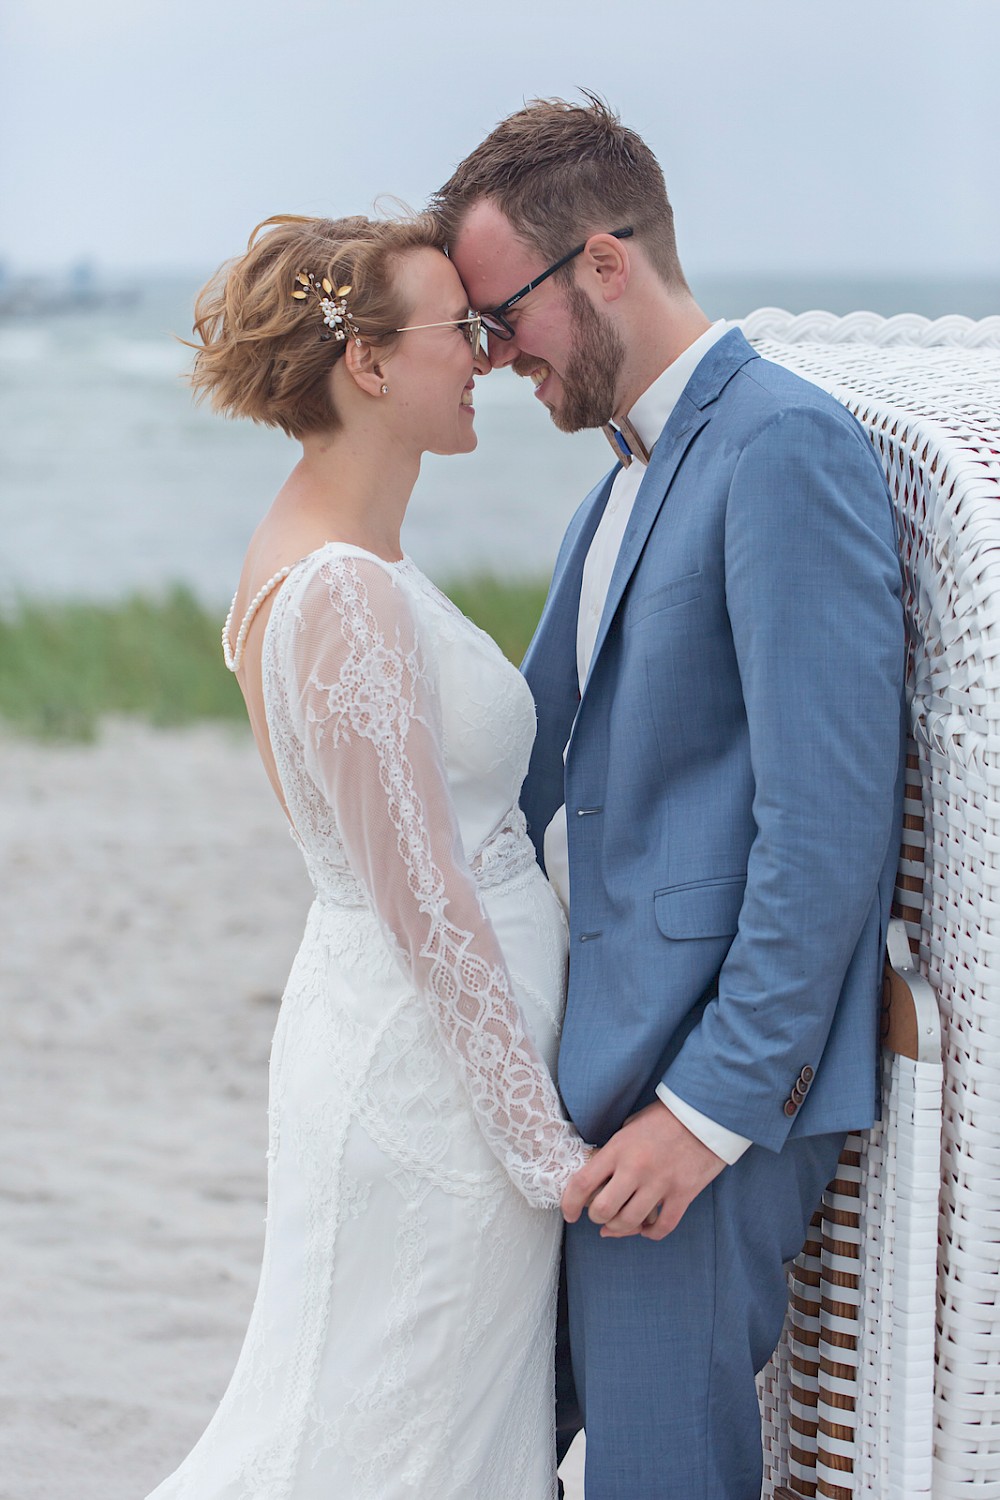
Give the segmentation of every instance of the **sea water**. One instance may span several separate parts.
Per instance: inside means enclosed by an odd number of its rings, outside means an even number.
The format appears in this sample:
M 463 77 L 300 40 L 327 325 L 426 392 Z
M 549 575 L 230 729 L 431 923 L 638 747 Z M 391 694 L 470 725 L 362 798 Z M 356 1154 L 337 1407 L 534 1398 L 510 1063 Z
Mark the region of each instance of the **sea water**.
M 136 590 L 157 594 L 182 582 L 207 604 L 222 608 L 234 588 L 248 538 L 298 456 L 298 445 L 277 432 L 223 419 L 193 404 L 184 376 L 191 354 L 174 336 L 188 334 L 197 280 L 136 278 L 138 296 L 83 309 L 54 297 L 45 313 L 0 321 L 0 605 L 25 597 L 111 599 Z M 580 501 L 613 460 L 599 431 L 567 436 L 555 430 L 530 385 L 505 370 L 476 381 L 478 451 L 469 455 L 425 458 L 404 528 L 404 548 L 432 577 L 444 581 L 486 572 L 501 576 L 548 576 L 565 526 Z M 800 311 L 820 305 L 840 314 L 861 306 L 885 314 L 906 310 L 934 316 L 951 311 L 978 317 L 1000 310 L 994 288 L 976 284 L 831 282 L 764 278 L 694 286 L 699 299 L 711 316 L 740 317 L 763 303 Z

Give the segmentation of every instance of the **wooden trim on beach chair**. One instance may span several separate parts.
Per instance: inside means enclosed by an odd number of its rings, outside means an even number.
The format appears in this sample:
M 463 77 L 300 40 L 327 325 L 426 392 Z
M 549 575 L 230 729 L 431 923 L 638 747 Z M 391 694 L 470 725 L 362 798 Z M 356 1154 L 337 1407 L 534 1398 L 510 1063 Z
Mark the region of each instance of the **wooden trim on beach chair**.
M 789 1311 L 785 1337 L 786 1422 L 785 1455 L 789 1480 L 773 1489 L 773 1500 L 855 1500 L 858 1409 L 862 1388 L 865 1240 L 862 1197 L 865 1162 L 862 1136 L 849 1136 L 835 1175 L 811 1221 L 805 1245 L 789 1274 Z M 915 1063 L 940 1063 L 941 1041 L 937 1002 L 931 986 L 915 967 L 907 934 L 907 920 L 918 925 L 923 897 L 924 820 L 917 747 L 911 746 L 907 761 L 903 841 L 893 917 L 889 925 L 883 975 L 882 1042 L 885 1068 L 892 1053 Z
M 788 1463 L 797 1484 L 776 1487 L 773 1500 L 853 1500 L 855 1426 L 859 1373 L 862 1258 L 861 1185 L 862 1156 L 852 1136 L 842 1152 L 837 1174 L 826 1190 L 823 1205 L 813 1216 L 805 1245 L 790 1274 Z M 914 969 L 904 922 L 895 917 L 890 924 L 884 970 L 882 1035 L 884 1049 L 918 1062 L 940 1057 L 940 1032 L 936 999 L 928 982 Z
M 932 1062 L 940 1059 L 941 1031 L 937 1000 L 929 983 L 914 967 L 904 921 L 894 917 L 889 928 L 883 983 L 882 1040 L 883 1048 L 918 1062 Z

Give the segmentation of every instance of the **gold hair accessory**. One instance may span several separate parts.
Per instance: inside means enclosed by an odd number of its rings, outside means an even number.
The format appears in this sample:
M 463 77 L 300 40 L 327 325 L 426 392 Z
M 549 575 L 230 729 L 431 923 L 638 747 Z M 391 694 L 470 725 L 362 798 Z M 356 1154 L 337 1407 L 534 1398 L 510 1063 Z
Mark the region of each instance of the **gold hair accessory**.
M 325 339 L 334 338 L 341 342 L 345 341 L 349 331 L 357 346 L 362 343 L 361 333 L 347 306 L 346 299 L 353 287 L 348 283 L 334 289 L 332 282 L 325 277 L 318 283 L 312 273 L 299 272 L 296 278 L 300 288 L 292 291 L 291 296 L 298 300 L 305 300 L 311 290 L 318 296 L 324 324 L 333 332 L 319 335 Z

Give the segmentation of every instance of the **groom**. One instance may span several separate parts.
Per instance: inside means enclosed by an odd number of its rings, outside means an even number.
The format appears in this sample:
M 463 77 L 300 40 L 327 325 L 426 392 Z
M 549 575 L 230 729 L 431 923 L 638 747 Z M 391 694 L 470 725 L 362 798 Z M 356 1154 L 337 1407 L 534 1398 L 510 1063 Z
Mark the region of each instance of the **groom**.
M 595 97 L 580 105 L 539 100 L 501 122 L 435 197 L 455 265 L 490 331 L 490 359 L 529 377 L 560 430 L 606 425 L 618 462 L 576 512 L 559 555 L 547 605 L 523 668 L 538 703 L 538 734 L 522 801 L 537 850 L 571 913 L 570 979 L 558 1074 L 566 1106 L 584 1137 L 602 1147 L 564 1193 L 572 1374 L 587 1435 L 587 1500 L 757 1500 L 762 1475 L 755 1379 L 779 1337 L 786 1301 L 783 1263 L 796 1254 L 847 1133 L 875 1117 L 879 973 L 898 850 L 903 634 L 893 516 L 881 472 L 864 434 L 838 402 L 756 354 L 737 329 L 706 319 L 681 272 L 662 174 L 650 150 Z

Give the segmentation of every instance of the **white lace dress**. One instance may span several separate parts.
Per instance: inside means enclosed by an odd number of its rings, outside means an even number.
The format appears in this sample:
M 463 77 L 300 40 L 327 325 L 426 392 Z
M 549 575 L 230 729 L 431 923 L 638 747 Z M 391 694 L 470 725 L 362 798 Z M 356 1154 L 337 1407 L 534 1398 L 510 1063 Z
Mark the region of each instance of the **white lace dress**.
M 493 642 L 462 616 L 408 560 L 393 565 L 345 544 L 329 544 L 294 567 L 276 597 L 263 644 L 264 697 L 271 743 L 287 805 L 316 893 L 282 1003 L 271 1058 L 267 1231 L 258 1296 L 235 1374 L 207 1431 L 181 1467 L 153 1493 L 157 1500 L 547 1500 L 555 1494 L 552 1355 L 562 1187 L 584 1157 L 551 1081 L 563 1004 L 566 937 L 562 909 L 536 864 L 517 803 L 536 727 L 530 691 Z

